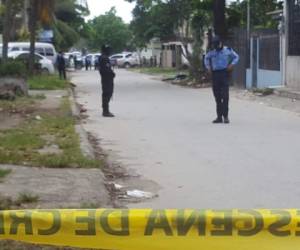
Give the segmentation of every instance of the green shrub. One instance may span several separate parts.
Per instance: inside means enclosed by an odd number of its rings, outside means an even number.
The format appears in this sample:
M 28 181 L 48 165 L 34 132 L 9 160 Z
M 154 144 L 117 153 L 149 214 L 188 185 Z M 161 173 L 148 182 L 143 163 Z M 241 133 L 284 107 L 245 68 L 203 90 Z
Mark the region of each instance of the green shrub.
M 0 63 L 0 76 L 8 76 L 21 77 L 25 77 L 27 74 L 27 72 L 25 64 L 19 61 L 12 60 L 8 60 L 8 61 L 4 63 Z
M 30 89 L 41 90 L 51 90 L 64 89 L 68 87 L 68 81 L 59 79 L 58 76 L 54 75 L 37 75 L 30 77 L 28 80 L 28 82 Z

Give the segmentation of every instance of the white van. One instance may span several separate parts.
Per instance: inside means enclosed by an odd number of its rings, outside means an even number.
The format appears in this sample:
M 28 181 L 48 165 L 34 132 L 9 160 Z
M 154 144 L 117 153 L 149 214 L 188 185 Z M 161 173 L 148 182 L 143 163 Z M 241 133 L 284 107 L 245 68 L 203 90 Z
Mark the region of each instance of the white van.
M 35 45 L 35 52 L 49 59 L 55 64 L 57 55 L 57 53 L 53 45 L 48 43 L 44 43 L 36 42 Z M 8 45 L 8 53 L 15 51 L 29 51 L 30 47 L 30 43 L 28 42 L 10 42 Z M 0 54 L 2 54 L 2 44 L 0 44 Z

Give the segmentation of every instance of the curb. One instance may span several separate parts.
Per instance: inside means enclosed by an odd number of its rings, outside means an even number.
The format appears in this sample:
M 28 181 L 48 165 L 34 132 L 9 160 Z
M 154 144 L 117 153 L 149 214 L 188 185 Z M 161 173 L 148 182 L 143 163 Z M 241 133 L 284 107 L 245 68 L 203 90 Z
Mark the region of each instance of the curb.
M 284 97 L 297 100 L 300 100 L 300 92 L 298 91 L 292 90 L 290 89 L 284 88 L 282 89 L 275 89 L 274 92 L 277 96 Z
M 94 152 L 93 148 L 89 141 L 87 132 L 84 129 L 80 121 L 78 122 L 80 123 L 75 125 L 75 129 L 79 136 L 80 140 L 80 147 L 83 154 L 86 157 L 94 159 L 96 158 Z M 69 97 L 72 113 L 75 117 L 79 117 L 80 116 L 80 112 L 77 105 L 76 104 L 75 97 L 75 93 L 73 89 L 69 90 L 70 94 Z

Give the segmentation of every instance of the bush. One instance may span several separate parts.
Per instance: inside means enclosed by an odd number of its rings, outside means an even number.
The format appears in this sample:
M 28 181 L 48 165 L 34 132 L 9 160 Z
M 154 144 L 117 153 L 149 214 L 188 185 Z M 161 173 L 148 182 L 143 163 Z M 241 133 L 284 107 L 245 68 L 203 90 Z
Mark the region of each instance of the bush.
M 0 76 L 6 76 L 21 77 L 25 77 L 27 74 L 27 72 L 25 64 L 19 61 L 9 60 L 8 61 L 4 63 L 0 63 Z

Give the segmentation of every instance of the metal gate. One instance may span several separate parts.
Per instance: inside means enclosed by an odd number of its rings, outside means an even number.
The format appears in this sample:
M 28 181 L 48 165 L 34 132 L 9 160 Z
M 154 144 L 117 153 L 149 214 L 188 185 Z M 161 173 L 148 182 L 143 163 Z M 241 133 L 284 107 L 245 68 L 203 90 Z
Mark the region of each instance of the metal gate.
M 239 54 L 240 58 L 239 62 L 235 67 L 231 80 L 233 85 L 237 87 L 244 88 L 246 87 L 246 70 L 248 65 L 247 58 L 248 57 L 247 52 L 247 30 L 243 29 L 236 28 L 230 32 L 228 39 L 225 41 L 225 45 L 231 47 Z
M 247 69 L 247 88 L 263 88 L 281 86 L 282 84 L 282 74 L 281 45 L 280 38 L 279 34 L 272 34 L 270 35 L 266 35 L 254 36 L 251 38 L 250 61 L 250 68 Z

